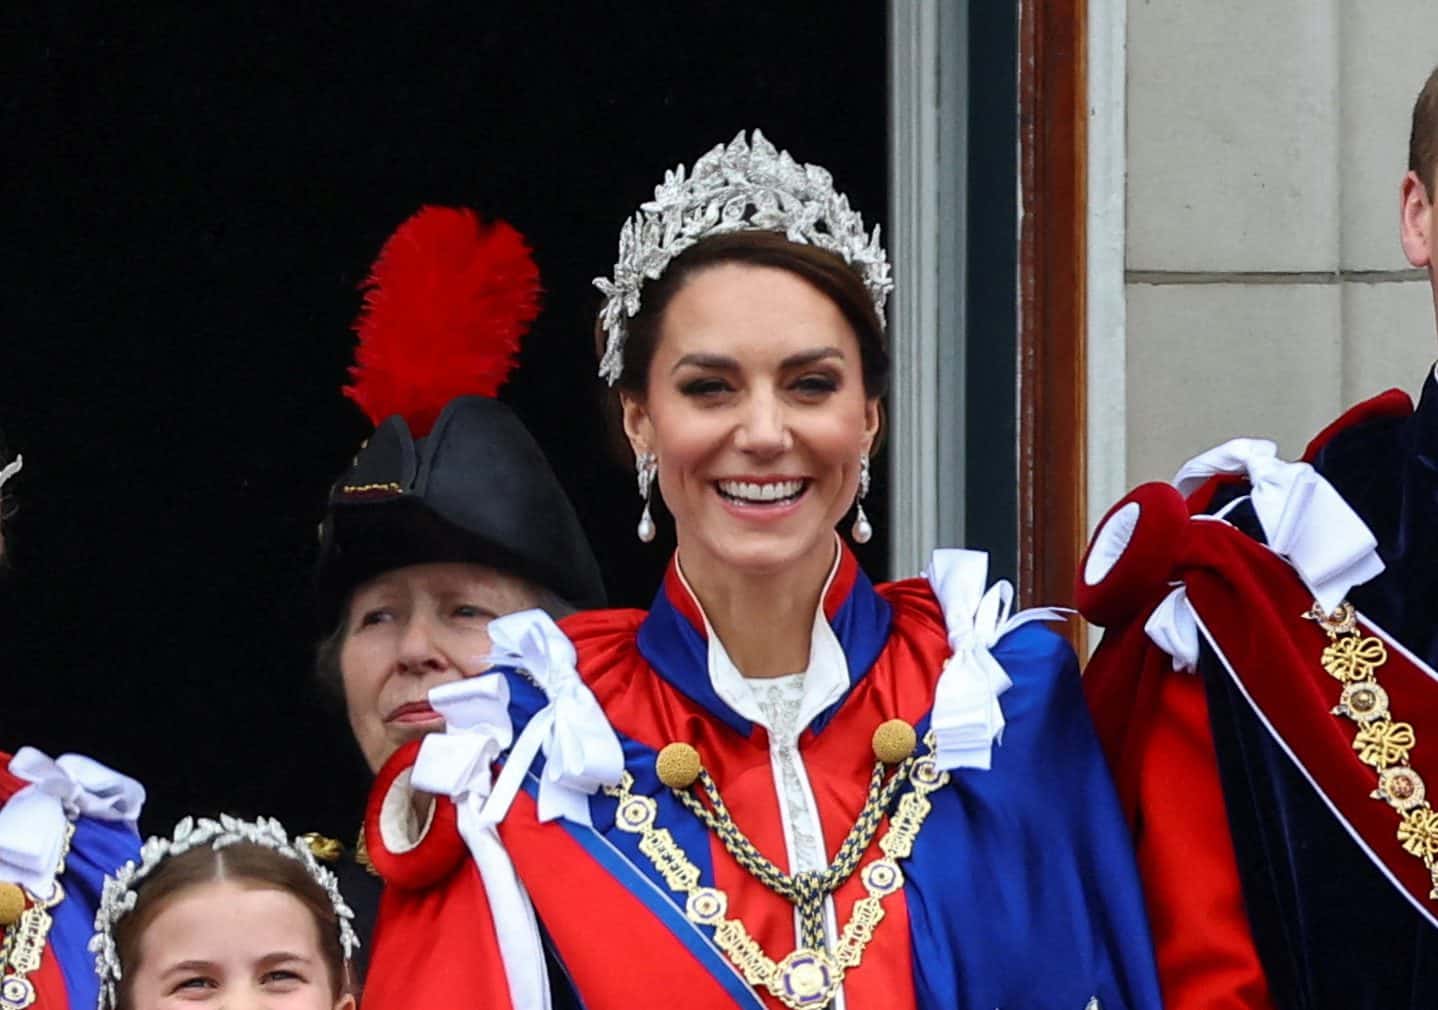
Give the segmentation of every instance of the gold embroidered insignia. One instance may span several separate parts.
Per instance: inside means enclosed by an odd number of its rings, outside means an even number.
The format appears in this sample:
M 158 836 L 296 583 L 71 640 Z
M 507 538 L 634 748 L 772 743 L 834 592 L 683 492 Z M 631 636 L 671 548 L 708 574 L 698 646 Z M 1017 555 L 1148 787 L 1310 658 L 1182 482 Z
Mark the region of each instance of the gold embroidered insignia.
M 1333 613 L 1325 613 L 1317 602 L 1303 616 L 1318 623 L 1331 641 L 1319 658 L 1324 671 L 1345 685 L 1332 714 L 1350 719 L 1359 726 L 1351 745 L 1359 760 L 1377 770 L 1379 782 L 1369 797 L 1386 802 L 1401 815 L 1396 838 L 1407 853 L 1422 860 L 1434 884 L 1428 898 L 1438 901 L 1438 813 L 1427 803 L 1425 781 L 1409 764 L 1417 741 L 1413 725 L 1392 718 L 1390 697 L 1377 678 L 1388 659 L 1388 649 L 1380 638 L 1359 634 L 1356 608 L 1344 601 Z

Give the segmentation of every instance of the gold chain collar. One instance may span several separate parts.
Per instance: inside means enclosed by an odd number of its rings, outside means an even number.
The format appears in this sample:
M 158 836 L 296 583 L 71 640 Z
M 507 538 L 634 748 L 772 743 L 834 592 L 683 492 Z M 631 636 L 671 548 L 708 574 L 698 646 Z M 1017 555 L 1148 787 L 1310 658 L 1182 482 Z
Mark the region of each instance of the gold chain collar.
M 36 1002 L 38 994 L 28 975 L 39 970 L 45 945 L 54 920 L 49 910 L 65 899 L 59 878 L 64 870 L 75 828 L 72 821 L 68 826 L 51 895 L 42 900 L 32 895 L 15 922 L 4 926 L 4 937 L 0 944 L 0 1010 L 24 1010 Z M 25 896 L 29 893 L 20 889 Z
M 848 969 L 857 967 L 885 912 L 881 900 L 903 888 L 904 876 L 897 862 L 909 856 L 918 833 L 933 805 L 927 796 L 948 784 L 950 776 L 935 763 L 933 733 L 925 737 L 926 755 L 905 757 L 887 783 L 883 782 L 883 759 L 875 768 L 865 806 L 830 867 L 818 873 L 785 874 L 755 849 L 734 823 L 709 775 L 697 766 L 694 771 L 711 803 L 708 809 L 686 789 L 671 785 L 671 791 L 714 832 L 744 869 L 801 909 L 804 944 L 777 962 L 766 955 L 740 919 L 729 917 L 729 898 L 720 888 L 700 886 L 700 871 L 667 829 L 656 826 L 657 804 L 651 797 L 633 794 L 633 778 L 626 771 L 618 787 L 606 787 L 605 792 L 617 799 L 616 824 L 623 831 L 640 835 L 639 847 L 672 890 L 685 897 L 685 917 L 694 924 L 714 927 L 714 941 L 751 986 L 767 990 L 792 1010 L 821 1010 L 833 1001 Z M 906 782 L 913 787 L 899 799 L 887 829 L 877 842 L 882 855 L 859 872 L 867 895 L 857 902 L 831 953 L 823 944 L 822 901 L 853 873 L 898 791 Z
M 1389 695 L 1378 681 L 1377 672 L 1388 662 L 1388 650 L 1381 638 L 1359 633 L 1356 610 L 1346 601 L 1330 614 L 1317 603 L 1303 616 L 1318 623 L 1330 640 L 1320 659 L 1324 671 L 1344 685 L 1332 714 L 1348 718 L 1359 727 L 1351 746 L 1361 762 L 1374 768 L 1378 775 L 1377 787 L 1369 796 L 1386 802 L 1400 814 L 1396 837 L 1405 851 L 1424 862 L 1434 886 L 1427 897 L 1438 901 L 1438 814 L 1426 800 L 1426 784 L 1410 764 L 1410 755 L 1417 742 L 1412 724 L 1392 718 Z

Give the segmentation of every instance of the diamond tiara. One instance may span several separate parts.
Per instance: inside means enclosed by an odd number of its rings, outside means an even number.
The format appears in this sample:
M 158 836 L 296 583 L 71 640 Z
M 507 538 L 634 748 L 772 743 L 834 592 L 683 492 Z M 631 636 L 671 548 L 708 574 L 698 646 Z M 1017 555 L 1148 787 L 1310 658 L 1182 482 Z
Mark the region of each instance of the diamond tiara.
M 750 142 L 742 131 L 728 145 L 718 144 L 697 161 L 688 176 L 683 164 L 666 173 L 664 181 L 621 230 L 618 257 L 612 278 L 596 278 L 594 284 L 606 296 L 600 317 L 608 337 L 598 373 L 613 386 L 623 371 L 623 351 L 629 320 L 639 312 L 641 290 L 646 280 L 657 280 L 675 257 L 709 236 L 749 230 L 782 232 L 791 242 L 816 246 L 838 254 L 859 273 L 873 300 L 880 322 L 884 323 L 884 307 L 893 284 L 878 225 L 868 234 L 860 214 L 850 208 L 847 197 L 835 191 L 831 174 L 820 166 L 796 162 L 786 151 L 779 151 L 755 128 Z
M 351 924 L 354 914 L 342 897 L 334 874 L 319 864 L 306 843 L 292 842 L 278 820 L 262 818 L 250 823 L 222 813 L 219 820 L 186 817 L 178 823 L 171 838 L 152 837 L 141 846 L 139 863 L 131 860 L 106 879 L 94 923 L 96 931 L 89 944 L 100 980 L 99 1010 L 112 1010 L 117 1004 L 117 988 L 123 973 L 114 936 L 115 925 L 136 906 L 139 885 L 168 858 L 205 845 L 216 850 L 238 843 L 253 843 L 299 861 L 328 894 L 337 918 L 340 943 L 347 961 L 360 943 Z

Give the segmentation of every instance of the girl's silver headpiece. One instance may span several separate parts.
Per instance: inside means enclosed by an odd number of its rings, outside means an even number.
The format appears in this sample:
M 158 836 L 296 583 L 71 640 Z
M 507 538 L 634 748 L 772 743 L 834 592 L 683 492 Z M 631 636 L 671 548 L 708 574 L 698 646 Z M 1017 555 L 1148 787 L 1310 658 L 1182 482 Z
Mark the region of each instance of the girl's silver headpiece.
M 351 923 L 354 914 L 342 897 L 334 874 L 319 864 L 309 846 L 301 840 L 291 841 L 281 823 L 269 817 L 247 822 L 222 813 L 219 820 L 186 817 L 178 823 L 171 838 L 152 837 L 141 846 L 139 862 L 130 861 L 106 879 L 95 920 L 95 933 L 88 946 L 96 957 L 96 970 L 101 983 L 97 1010 L 114 1010 L 122 969 L 114 936 L 116 923 L 135 908 L 140 884 L 168 858 L 205 845 L 217 850 L 243 841 L 259 845 L 298 861 L 328 894 L 337 919 L 341 946 L 347 961 L 360 944 Z
M 863 278 L 882 324 L 885 304 L 893 284 L 878 225 L 867 234 L 860 214 L 850 208 L 847 197 L 835 191 L 830 173 L 818 165 L 797 163 L 787 152 L 779 151 L 755 128 L 750 143 L 742 131 L 726 146 L 721 143 L 700 158 L 687 178 L 684 164 L 669 172 L 650 200 L 622 228 L 613 278 L 596 278 L 594 284 L 607 296 L 600 314 L 608 338 L 598 373 L 612 386 L 621 376 L 628 322 L 640 309 L 640 292 L 645 281 L 658 279 L 674 258 L 708 236 L 747 230 L 768 230 L 782 233 L 792 242 L 812 245 L 839 254 Z

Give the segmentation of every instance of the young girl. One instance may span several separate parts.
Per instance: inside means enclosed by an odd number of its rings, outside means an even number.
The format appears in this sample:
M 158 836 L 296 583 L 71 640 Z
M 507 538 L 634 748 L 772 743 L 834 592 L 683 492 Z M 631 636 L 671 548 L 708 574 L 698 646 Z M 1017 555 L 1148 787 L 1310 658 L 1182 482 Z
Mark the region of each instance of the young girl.
M 92 945 L 100 978 L 99 1010 L 162 1010 L 198 1003 L 238 1010 L 261 1006 L 275 1010 L 354 1010 L 356 1003 L 350 991 L 350 955 L 358 943 L 350 925 L 351 912 L 340 895 L 333 874 L 318 864 L 304 842 L 291 842 L 278 821 L 262 819 L 252 824 L 223 815 L 220 821 L 183 819 L 171 839 L 151 838 L 143 847 L 139 864 L 130 863 L 106 882 Z

